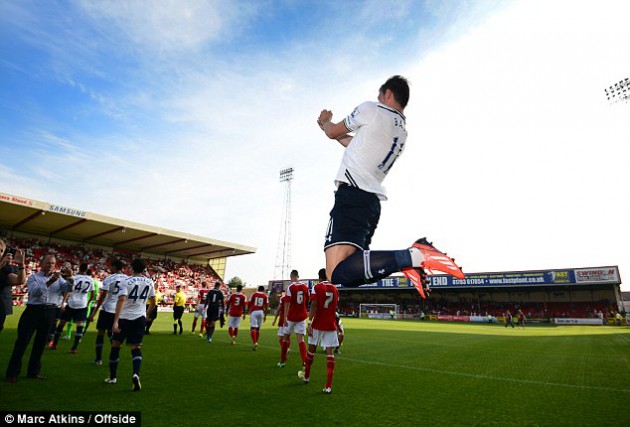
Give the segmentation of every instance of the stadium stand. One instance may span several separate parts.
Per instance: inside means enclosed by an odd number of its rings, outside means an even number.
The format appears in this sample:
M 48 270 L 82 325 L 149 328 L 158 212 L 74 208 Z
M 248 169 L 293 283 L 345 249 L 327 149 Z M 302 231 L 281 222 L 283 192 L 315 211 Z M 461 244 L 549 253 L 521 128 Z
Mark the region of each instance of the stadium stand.
M 520 308 L 530 321 L 551 322 L 555 319 L 613 319 L 618 311 L 625 315 L 620 288 L 621 281 L 617 266 L 509 272 L 474 273 L 466 274 L 466 280 L 458 280 L 442 275 L 431 276 L 432 290 L 430 297 L 425 300 L 420 299 L 417 293 L 403 277 L 393 276 L 373 284 L 357 288 L 339 287 L 339 311 L 342 316 L 359 316 L 359 304 L 397 304 L 400 318 L 435 318 L 439 316 L 452 316 L 484 318 L 490 316 L 501 321 L 506 312 L 516 313 Z M 277 301 L 276 295 L 287 287 L 285 281 L 269 281 L 272 305 Z M 312 286 L 316 280 L 303 281 Z
M 113 258 L 121 259 L 129 264 L 133 256 L 127 253 L 109 252 L 100 248 L 91 248 L 81 245 L 66 245 L 54 242 L 45 243 L 35 238 L 10 238 L 8 241 L 11 246 L 26 248 L 27 264 L 26 268 L 27 275 L 39 268 L 38 260 L 44 255 L 51 253 L 55 254 L 59 266 L 69 266 L 76 272 L 79 265 L 84 262 L 89 264 L 94 273 L 94 277 L 101 281 L 107 276 L 110 264 Z M 195 305 L 197 293 L 202 282 L 213 283 L 221 279 L 210 266 L 196 265 L 188 265 L 187 263 L 170 260 L 146 258 L 148 265 L 148 271 L 152 279 L 158 284 L 158 288 L 164 295 L 163 305 L 171 305 L 176 285 L 181 285 L 183 290 L 188 296 L 187 305 Z M 23 305 L 23 299 L 27 292 L 25 286 L 13 288 L 14 305 Z
M 129 262 L 133 257 L 140 256 L 148 261 L 148 270 L 164 295 L 164 304 L 172 304 L 172 296 L 176 284 L 180 284 L 189 296 L 188 302 L 192 305 L 195 301 L 198 288 L 202 281 L 212 281 L 221 280 L 225 273 L 227 258 L 254 253 L 256 249 L 248 246 L 138 223 L 28 198 L 0 192 L 0 227 L 8 231 L 11 244 L 25 249 L 27 258 L 27 273 L 37 270 L 39 257 L 49 252 L 54 252 L 60 265 L 67 263 L 76 268 L 81 262 L 88 262 L 96 273 L 96 279 L 103 280 L 113 256 Z M 21 304 L 25 289 L 16 288 L 14 302 L 17 306 Z

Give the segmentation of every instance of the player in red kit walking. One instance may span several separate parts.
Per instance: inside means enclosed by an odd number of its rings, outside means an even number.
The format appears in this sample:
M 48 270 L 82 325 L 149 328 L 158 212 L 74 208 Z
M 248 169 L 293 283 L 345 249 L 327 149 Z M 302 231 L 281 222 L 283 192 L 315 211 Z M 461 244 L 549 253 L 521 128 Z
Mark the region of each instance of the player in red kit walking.
M 237 336 L 241 321 L 241 317 L 245 319 L 244 309 L 247 301 L 245 295 L 241 293 L 242 285 L 238 285 L 236 288 L 236 293 L 230 295 L 227 300 L 227 311 L 229 316 L 228 325 L 228 331 L 231 338 L 231 344 L 234 345 Z
M 336 319 L 336 313 L 338 302 L 338 289 L 327 281 L 326 271 L 323 267 L 318 273 L 320 282 L 314 287 L 310 296 L 311 304 L 308 316 L 308 342 L 309 346 L 304 370 L 298 372 L 298 377 L 306 383 L 310 381 L 310 372 L 314 357 L 317 345 L 319 344 L 325 349 L 327 356 L 327 381 L 323 392 L 327 394 L 331 394 L 332 382 L 334 373 L 335 359 L 333 351 L 339 344 L 337 332 Z
M 276 321 L 278 321 L 278 330 L 277 335 L 279 338 L 279 342 L 281 349 L 284 341 L 284 333 L 286 321 L 285 322 L 284 303 L 283 299 L 286 293 L 282 292 L 281 296 L 277 310 L 276 315 L 272 323 L 272 327 L 276 325 Z M 288 342 L 288 347 L 290 347 L 290 338 Z
M 309 293 L 307 285 L 298 281 L 299 277 L 297 270 L 292 270 L 290 274 L 291 282 L 286 291 L 285 297 L 283 297 L 285 308 L 285 324 L 284 339 L 281 351 L 281 358 L 276 367 L 284 367 L 286 362 L 287 353 L 289 346 L 289 341 L 291 334 L 295 332 L 297 338 L 303 366 L 306 361 L 306 345 L 304 341 L 304 335 L 306 331 L 305 325 L 305 321 L 308 316 L 307 309 L 307 301 Z
M 206 325 L 207 314 L 206 307 L 206 297 L 209 291 L 207 288 L 207 283 L 204 281 L 201 286 L 202 286 L 198 293 L 197 300 L 196 310 L 194 316 L 191 333 L 194 333 L 195 331 L 198 319 L 201 315 L 202 320 L 199 337 L 204 337 L 204 332 Z
M 256 351 L 258 347 L 258 341 L 260 334 L 260 329 L 264 321 L 266 321 L 268 306 L 269 306 L 267 294 L 264 291 L 264 286 L 259 286 L 257 291 L 251 295 L 248 306 L 250 317 L 250 333 L 253 344 L 253 350 Z

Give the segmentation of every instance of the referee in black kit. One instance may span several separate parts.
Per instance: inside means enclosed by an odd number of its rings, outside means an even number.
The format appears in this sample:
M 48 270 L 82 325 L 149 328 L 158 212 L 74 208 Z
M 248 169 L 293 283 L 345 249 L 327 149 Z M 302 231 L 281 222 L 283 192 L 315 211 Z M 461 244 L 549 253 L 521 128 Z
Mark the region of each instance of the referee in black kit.
M 64 279 L 59 271 L 54 271 L 56 260 L 54 255 L 50 254 L 43 257 L 39 273 L 31 274 L 27 281 L 28 293 L 28 302 L 25 310 L 19 320 L 17 331 L 17 337 L 6 372 L 6 380 L 10 383 L 15 383 L 21 370 L 22 359 L 31 338 L 35 335 L 27 372 L 27 377 L 35 379 L 46 379 L 40 374 L 41 366 L 41 357 L 46 344 L 48 331 L 57 311 L 57 302 L 64 293 L 72 290 L 72 274 L 70 269 Z

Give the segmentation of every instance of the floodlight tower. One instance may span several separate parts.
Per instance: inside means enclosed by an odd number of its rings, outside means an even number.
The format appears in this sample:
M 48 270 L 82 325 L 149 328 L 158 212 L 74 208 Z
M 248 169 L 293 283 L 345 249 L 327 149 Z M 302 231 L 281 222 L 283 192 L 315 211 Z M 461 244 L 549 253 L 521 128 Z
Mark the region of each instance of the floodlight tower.
M 294 170 L 291 166 L 280 171 L 279 181 L 284 184 L 285 188 L 283 206 L 276 258 L 276 262 L 274 274 L 274 278 L 282 280 L 288 279 L 289 272 L 291 267 L 291 183 L 293 179 L 293 174 Z
M 604 88 L 607 99 L 611 105 L 621 101 L 627 102 L 630 101 L 630 78 L 626 78 L 621 80 L 608 88 Z

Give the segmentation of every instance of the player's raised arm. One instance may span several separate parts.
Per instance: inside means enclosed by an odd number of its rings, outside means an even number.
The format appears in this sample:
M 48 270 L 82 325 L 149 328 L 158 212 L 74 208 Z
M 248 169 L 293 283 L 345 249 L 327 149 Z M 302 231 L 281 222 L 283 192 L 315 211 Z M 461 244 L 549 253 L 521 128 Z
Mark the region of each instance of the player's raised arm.
M 15 281 L 13 281 L 12 286 L 24 285 L 26 283 L 25 264 L 25 255 L 24 250 L 17 248 L 16 251 L 15 261 L 18 266 L 18 272 Z
M 336 124 L 332 122 L 332 112 L 329 110 L 322 110 L 318 118 L 317 122 L 320 128 L 325 133 L 327 137 L 331 139 L 335 139 L 339 142 L 345 147 L 347 147 L 353 138 L 348 134 L 349 130 L 343 121 Z

